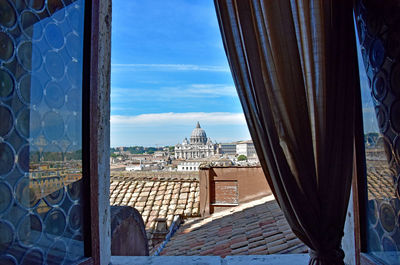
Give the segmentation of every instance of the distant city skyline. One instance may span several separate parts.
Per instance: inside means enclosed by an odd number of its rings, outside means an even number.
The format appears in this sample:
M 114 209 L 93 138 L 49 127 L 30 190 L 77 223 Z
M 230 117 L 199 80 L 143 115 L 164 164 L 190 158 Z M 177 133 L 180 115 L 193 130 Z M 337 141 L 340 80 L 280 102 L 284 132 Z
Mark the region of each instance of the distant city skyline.
M 190 134 L 198 120 L 213 140 L 220 142 L 249 139 L 250 137 L 237 94 L 234 85 L 223 46 L 212 0 L 204 1 L 171 0 L 167 1 L 156 0 L 150 1 L 130 0 L 132 1 L 113 0 L 112 40 L 111 109 L 111 147 L 140 145 L 144 146 L 167 145 L 174 145 Z
M 153 130 L 152 126 L 146 127 L 140 127 L 136 124 L 131 126 L 131 130 L 133 131 L 136 129 L 148 134 L 150 141 L 145 143 L 142 138 L 142 143 L 132 143 L 126 139 L 122 139 L 121 144 L 111 144 L 111 147 L 126 147 L 135 146 L 152 147 L 173 146 L 179 143 L 181 143 L 184 138 L 189 138 L 191 133 L 196 123 L 195 121 L 193 124 L 187 125 L 182 125 L 182 124 L 174 126 L 175 125 L 170 124 L 166 126 L 163 132 Z M 207 136 L 211 138 L 212 142 L 217 143 L 224 143 L 240 141 L 246 140 L 250 140 L 251 138 L 249 134 L 243 133 L 245 136 L 241 138 L 233 138 L 233 135 L 236 135 L 235 130 L 238 132 L 243 129 L 243 125 L 239 124 L 235 125 L 235 124 L 224 127 L 219 124 L 211 123 L 209 124 L 200 122 L 207 133 Z M 225 133 L 228 137 L 213 137 L 216 135 L 223 134 Z M 115 130 L 118 130 L 118 124 L 114 123 Z M 127 123 L 122 126 L 124 131 L 127 127 Z M 234 129 L 234 132 L 230 131 Z M 158 141 L 153 139 L 158 139 Z
M 234 85 L 223 46 L 212 0 L 197 1 L 177 0 L 129 1 L 113 0 L 112 38 L 111 113 L 111 146 L 136 146 L 175 145 L 191 132 L 197 121 L 202 124 L 213 141 L 226 142 L 251 139 Z M 361 81 L 364 106 L 364 129 L 366 133 L 378 131 L 375 112 L 370 96 L 366 74 L 361 71 Z

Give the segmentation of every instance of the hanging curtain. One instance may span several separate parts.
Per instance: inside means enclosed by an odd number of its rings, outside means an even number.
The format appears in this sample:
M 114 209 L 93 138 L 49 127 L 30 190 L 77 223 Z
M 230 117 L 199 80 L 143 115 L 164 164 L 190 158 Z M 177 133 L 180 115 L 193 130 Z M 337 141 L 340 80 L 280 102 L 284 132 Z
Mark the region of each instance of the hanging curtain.
M 354 110 L 354 94 L 359 85 L 355 37 L 352 14 L 353 2 L 345 0 L 214 0 L 225 49 L 250 132 L 256 148 L 258 156 L 277 200 L 294 232 L 310 249 L 310 264 L 338 265 L 343 263 L 344 253 L 341 247 L 341 243 L 351 184 L 353 160 Z

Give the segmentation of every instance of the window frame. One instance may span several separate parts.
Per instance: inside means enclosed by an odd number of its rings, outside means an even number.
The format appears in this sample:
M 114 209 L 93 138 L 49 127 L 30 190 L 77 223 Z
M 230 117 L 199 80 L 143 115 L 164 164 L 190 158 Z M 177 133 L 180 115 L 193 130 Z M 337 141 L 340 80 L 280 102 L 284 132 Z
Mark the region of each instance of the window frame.
M 110 116 L 109 105 L 110 86 L 111 22 L 111 0 L 85 0 L 84 7 L 83 65 L 82 80 L 82 175 L 83 222 L 84 257 L 76 264 L 109 264 L 111 255 L 111 247 L 109 199 L 109 120 Z M 104 130 L 98 130 L 100 126 Z
M 111 8 L 101 13 L 103 7 L 111 6 L 111 0 L 101 1 L 99 0 L 85 0 L 84 32 L 83 51 L 84 56 L 82 100 L 83 104 L 82 115 L 82 129 L 83 155 L 82 160 L 83 173 L 84 199 L 87 203 L 84 206 L 84 212 L 88 215 L 84 219 L 84 230 L 86 231 L 84 235 L 84 251 L 86 258 L 78 263 L 81 265 L 98 264 L 103 263 L 108 264 L 110 260 L 111 248 L 107 249 L 111 241 L 109 230 L 110 225 L 109 196 L 101 192 L 99 178 L 104 173 L 106 173 L 104 181 L 109 184 L 109 168 L 105 167 L 104 172 L 99 172 L 99 164 L 101 164 L 103 157 L 99 153 L 100 145 L 109 144 L 109 136 L 105 136 L 99 131 L 98 126 L 99 125 L 109 128 L 109 119 L 102 119 L 101 117 L 110 117 L 109 112 L 99 100 L 99 95 L 105 91 L 106 96 L 105 101 L 109 102 L 109 86 L 100 88 L 101 79 L 100 75 L 105 73 L 99 68 L 104 67 L 106 72 L 111 68 L 109 63 L 103 64 L 99 59 L 101 49 L 110 56 L 111 24 L 106 24 L 106 30 L 110 34 L 100 34 L 101 20 L 108 16 L 110 21 L 111 15 Z M 105 200 L 109 211 L 100 212 L 100 203 Z M 108 72 L 104 78 L 110 80 L 110 75 Z M 107 220 L 101 226 L 100 220 Z M 109 156 L 105 155 L 104 158 L 109 160 Z

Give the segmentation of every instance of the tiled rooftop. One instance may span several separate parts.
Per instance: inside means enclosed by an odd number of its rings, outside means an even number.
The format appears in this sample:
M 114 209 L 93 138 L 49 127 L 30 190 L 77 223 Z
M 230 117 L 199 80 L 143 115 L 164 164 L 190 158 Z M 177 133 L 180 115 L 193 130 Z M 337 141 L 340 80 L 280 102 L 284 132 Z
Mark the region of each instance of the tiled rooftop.
M 390 169 L 386 161 L 375 161 L 367 160 L 367 177 L 368 199 L 375 199 L 394 198 L 396 197 L 396 193 L 395 189 L 394 180 L 395 173 Z
M 230 255 L 261 255 L 277 253 L 303 253 L 307 251 L 307 247 L 293 234 L 277 203 L 272 196 L 250 202 L 231 209 L 216 213 L 206 218 L 199 218 L 190 220 L 183 224 L 167 244 L 160 255 L 212 255 L 224 257 Z
M 166 218 L 168 226 L 170 226 L 175 215 L 180 215 L 185 218 L 194 217 L 199 217 L 199 201 L 200 197 L 199 192 L 199 183 L 198 178 L 188 177 L 156 177 L 152 178 L 146 177 L 137 177 L 129 176 L 111 177 L 110 194 L 110 205 L 126 205 L 136 208 L 141 214 L 146 227 L 149 240 L 151 237 L 151 233 L 155 227 L 155 220 L 158 218 Z

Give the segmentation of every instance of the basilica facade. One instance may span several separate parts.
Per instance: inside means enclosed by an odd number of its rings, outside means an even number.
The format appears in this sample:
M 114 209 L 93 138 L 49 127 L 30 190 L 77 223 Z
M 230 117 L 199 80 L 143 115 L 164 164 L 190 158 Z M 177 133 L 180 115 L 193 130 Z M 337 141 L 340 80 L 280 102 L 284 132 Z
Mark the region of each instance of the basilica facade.
M 189 142 L 186 137 L 182 143 L 175 146 L 175 159 L 187 159 L 206 158 L 212 156 L 216 153 L 216 145 L 212 142 L 210 138 L 207 138 L 206 132 L 201 128 L 199 122 L 197 122 L 196 128 L 193 130 Z

